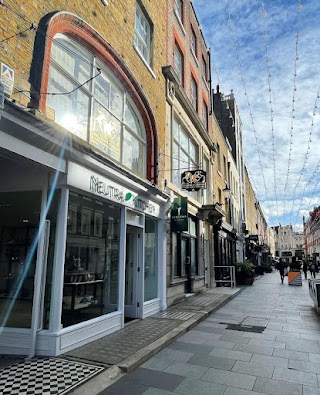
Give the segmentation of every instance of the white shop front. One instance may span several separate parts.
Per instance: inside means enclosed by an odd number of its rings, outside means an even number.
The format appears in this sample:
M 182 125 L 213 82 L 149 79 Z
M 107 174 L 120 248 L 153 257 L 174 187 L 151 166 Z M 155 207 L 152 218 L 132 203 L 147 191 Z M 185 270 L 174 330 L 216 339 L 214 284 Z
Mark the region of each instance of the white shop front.
M 0 279 L 0 300 L 4 325 L 0 337 L 0 352 L 8 354 L 41 355 L 58 355 L 97 339 L 122 328 L 129 320 L 142 319 L 166 308 L 165 244 L 165 214 L 169 204 L 166 196 L 154 187 L 126 175 L 87 156 L 80 164 L 68 159 L 63 163 L 64 169 L 54 183 L 55 173 L 47 170 L 48 187 L 36 188 L 37 184 L 46 184 L 43 169 L 36 170 L 30 162 L 21 174 L 12 171 L 11 175 L 29 183 L 29 187 L 18 191 L 10 190 L 0 191 L 0 201 L 3 214 L 0 225 L 0 258 L 3 275 Z M 10 161 L 8 161 L 7 174 L 10 174 Z M 19 218 L 15 208 L 19 207 Z M 37 180 L 37 174 L 44 177 Z

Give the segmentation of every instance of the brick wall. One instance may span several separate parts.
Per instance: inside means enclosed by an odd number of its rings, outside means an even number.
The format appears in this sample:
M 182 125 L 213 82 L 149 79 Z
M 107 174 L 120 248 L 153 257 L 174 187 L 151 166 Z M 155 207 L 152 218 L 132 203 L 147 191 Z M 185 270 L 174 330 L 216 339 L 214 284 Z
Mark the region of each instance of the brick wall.
M 196 81 L 198 90 L 197 111 L 201 120 L 203 120 L 203 106 L 205 102 L 209 112 L 210 106 L 209 67 L 210 63 L 209 59 L 208 48 L 205 42 L 191 1 L 187 0 L 183 0 L 183 11 L 182 20 L 180 20 L 175 11 L 174 0 L 168 0 L 168 51 L 167 64 L 174 65 L 174 49 L 176 42 L 183 53 L 184 61 L 183 87 L 190 100 L 191 98 L 191 81 L 192 77 Z M 191 42 L 192 30 L 196 37 L 196 54 L 192 49 Z M 202 57 L 207 65 L 207 72 L 206 81 L 203 77 L 203 64 Z M 211 134 L 210 127 L 209 134 Z
M 0 6 L 0 40 L 12 36 L 31 27 L 31 23 L 37 26 L 43 17 L 51 12 L 64 11 L 77 15 L 95 30 L 113 47 L 135 78 L 145 96 L 154 116 L 158 138 L 159 148 L 163 147 L 165 131 L 165 81 L 161 71 L 166 62 L 167 10 L 167 0 L 152 1 L 148 0 L 140 0 L 139 4 L 145 10 L 153 24 L 153 40 L 152 73 L 146 66 L 133 46 L 135 15 L 135 0 L 125 0 L 109 1 L 109 6 L 104 6 L 100 0 L 85 1 L 81 0 L 70 0 L 66 1 L 58 0 L 45 1 L 39 0 L 32 0 L 23 2 L 16 0 L 4 0 L 5 6 Z M 30 30 L 2 43 L 2 49 L 0 53 L 0 60 L 15 70 L 15 85 L 22 90 L 30 90 L 30 74 L 36 31 Z M 29 92 L 12 95 L 12 98 L 26 106 L 29 101 Z

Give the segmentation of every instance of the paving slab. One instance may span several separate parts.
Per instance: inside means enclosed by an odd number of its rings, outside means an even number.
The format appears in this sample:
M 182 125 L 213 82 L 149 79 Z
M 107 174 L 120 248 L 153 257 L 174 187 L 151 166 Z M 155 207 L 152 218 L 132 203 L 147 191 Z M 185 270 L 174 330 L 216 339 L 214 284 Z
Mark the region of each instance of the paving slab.
M 309 353 L 297 351 L 290 350 L 274 349 L 272 355 L 276 357 L 278 357 L 296 360 L 301 361 L 309 361 Z M 319 356 L 319 364 L 320 362 L 320 354 Z
M 170 373 L 190 378 L 190 377 L 195 378 L 201 378 L 208 369 L 208 367 L 201 366 L 185 363 L 177 362 L 173 362 L 169 367 L 164 370 L 164 372 Z
M 272 378 L 274 367 L 260 364 L 248 363 L 250 362 L 237 361 L 232 368 L 232 371 L 245 374 L 262 377 L 268 378 Z
M 304 371 L 292 370 L 293 369 L 281 368 L 277 367 L 274 371 L 273 376 L 274 379 L 282 380 L 282 381 L 308 385 L 318 387 L 318 382 L 317 375 L 314 373 L 308 373 Z
M 189 364 L 193 364 L 201 366 L 209 367 L 224 370 L 231 370 L 236 361 L 231 359 L 223 358 L 216 357 L 208 355 L 198 355 L 200 354 L 193 356 L 188 362 Z
M 174 374 L 166 372 L 151 371 L 150 369 L 139 368 L 131 372 L 126 376 L 126 380 L 134 381 L 134 382 L 145 385 L 149 387 L 153 387 L 168 391 L 172 391 L 183 381 L 184 377 Z
M 252 355 L 253 354 L 239 351 L 228 350 L 224 349 L 218 349 L 218 348 L 212 350 L 209 355 L 217 357 L 227 358 L 230 359 L 244 361 L 248 361 L 251 359 Z
M 224 385 L 193 379 L 186 379 L 175 389 L 175 393 L 186 395 L 193 395 L 197 394 L 206 395 L 222 395 L 226 389 L 226 386 Z
M 256 379 L 256 377 L 249 375 L 228 371 L 220 370 L 211 368 L 203 375 L 202 380 L 235 387 L 250 390 L 252 390 Z
M 302 385 L 290 383 L 283 381 L 272 379 L 258 377 L 253 387 L 253 391 L 270 395 L 302 395 Z

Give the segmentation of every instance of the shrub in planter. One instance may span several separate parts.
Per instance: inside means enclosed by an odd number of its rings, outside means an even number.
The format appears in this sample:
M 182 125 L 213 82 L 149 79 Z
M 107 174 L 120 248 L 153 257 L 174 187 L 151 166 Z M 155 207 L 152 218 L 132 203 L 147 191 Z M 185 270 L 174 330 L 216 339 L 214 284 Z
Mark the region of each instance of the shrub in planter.
M 235 263 L 236 275 L 236 281 L 238 284 L 247 285 L 252 285 L 254 278 L 254 266 L 250 261 L 246 260 L 242 262 L 237 262 Z

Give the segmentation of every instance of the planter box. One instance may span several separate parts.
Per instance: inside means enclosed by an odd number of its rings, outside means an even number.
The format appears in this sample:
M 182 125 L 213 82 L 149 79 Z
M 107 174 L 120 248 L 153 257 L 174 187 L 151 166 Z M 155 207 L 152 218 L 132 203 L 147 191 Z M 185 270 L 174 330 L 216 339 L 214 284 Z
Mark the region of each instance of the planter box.
M 302 286 L 302 279 L 301 272 L 288 272 L 288 284 L 291 285 L 298 286 Z

